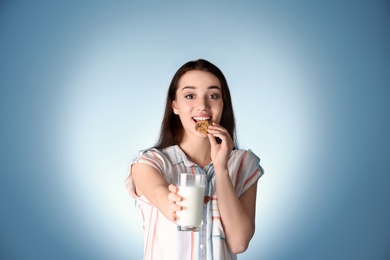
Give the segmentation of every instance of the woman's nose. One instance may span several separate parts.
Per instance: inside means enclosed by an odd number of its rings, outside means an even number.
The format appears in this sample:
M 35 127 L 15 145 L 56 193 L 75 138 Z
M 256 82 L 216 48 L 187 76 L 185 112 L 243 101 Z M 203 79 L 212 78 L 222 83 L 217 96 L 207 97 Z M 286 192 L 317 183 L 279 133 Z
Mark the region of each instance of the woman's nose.
M 208 100 L 209 102 L 208 98 L 202 98 L 198 100 L 198 102 L 197 106 L 199 110 L 207 110 L 209 108 L 209 104 Z

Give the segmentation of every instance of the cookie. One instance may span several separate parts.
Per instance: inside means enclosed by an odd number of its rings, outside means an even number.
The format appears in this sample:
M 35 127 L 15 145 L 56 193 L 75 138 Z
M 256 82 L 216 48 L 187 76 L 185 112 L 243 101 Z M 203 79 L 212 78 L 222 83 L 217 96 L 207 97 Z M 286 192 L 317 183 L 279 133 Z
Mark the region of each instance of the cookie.
M 203 134 L 207 134 L 208 132 L 208 128 L 211 124 L 209 120 L 201 120 L 197 121 L 195 128 L 197 131 Z

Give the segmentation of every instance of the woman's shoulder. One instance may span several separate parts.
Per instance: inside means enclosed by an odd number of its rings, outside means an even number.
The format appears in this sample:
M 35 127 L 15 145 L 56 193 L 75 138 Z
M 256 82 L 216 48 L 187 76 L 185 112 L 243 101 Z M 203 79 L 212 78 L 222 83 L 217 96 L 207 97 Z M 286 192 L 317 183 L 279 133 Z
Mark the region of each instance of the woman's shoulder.
M 247 156 L 249 155 L 251 157 L 259 157 L 250 149 L 236 149 L 232 151 L 232 155 L 239 156 Z
M 236 161 L 240 161 L 240 164 L 251 165 L 258 168 L 262 174 L 264 173 L 264 169 L 260 166 L 260 157 L 255 154 L 251 149 L 236 149 L 232 151 L 231 158 L 229 159 Z
M 173 146 L 170 146 L 162 149 L 158 149 L 154 147 L 147 148 L 145 149 L 139 150 L 134 160 L 135 161 L 139 160 L 144 157 L 151 158 L 161 159 L 169 156 L 169 155 L 173 149 Z

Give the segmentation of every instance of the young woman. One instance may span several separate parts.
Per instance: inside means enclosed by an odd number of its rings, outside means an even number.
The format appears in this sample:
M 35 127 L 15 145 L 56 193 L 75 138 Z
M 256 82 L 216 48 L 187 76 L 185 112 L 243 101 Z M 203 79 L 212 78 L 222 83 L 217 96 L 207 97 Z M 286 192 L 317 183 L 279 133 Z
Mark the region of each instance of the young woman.
M 144 259 L 167 259 L 171 260 L 204 259 L 237 259 L 236 255 L 246 250 L 255 230 L 255 216 L 257 181 L 263 173 L 258 157 L 249 150 L 237 149 L 235 130 L 235 121 L 228 84 L 222 72 L 213 64 L 205 60 L 196 60 L 184 64 L 175 74 L 170 85 L 159 140 L 155 147 L 140 152 L 130 167 L 130 173 L 126 181 L 126 186 L 131 195 L 135 198 L 142 213 L 144 233 Z M 178 189 L 174 184 L 174 174 L 179 172 L 190 172 L 194 174 L 205 174 L 207 178 L 203 223 L 199 232 L 177 231 L 176 214 L 182 208 L 176 203 L 182 199 L 177 193 Z M 210 120 L 211 124 L 206 135 L 195 130 L 196 120 Z

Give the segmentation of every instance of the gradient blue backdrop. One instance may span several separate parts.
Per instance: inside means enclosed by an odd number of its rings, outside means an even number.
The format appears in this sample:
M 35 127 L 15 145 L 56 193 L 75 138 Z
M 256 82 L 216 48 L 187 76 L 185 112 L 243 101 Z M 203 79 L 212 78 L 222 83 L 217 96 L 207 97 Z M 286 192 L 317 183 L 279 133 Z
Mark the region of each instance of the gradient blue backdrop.
M 142 259 L 141 216 L 123 187 L 129 163 L 137 151 L 155 144 L 162 116 L 165 94 L 170 80 L 176 69 L 188 60 L 202 58 L 210 60 L 222 69 L 230 84 L 237 119 L 239 140 L 241 148 L 250 148 L 261 157 L 266 173 L 259 182 L 256 233 L 247 252 L 241 255 L 240 259 L 286 260 L 293 259 L 390 259 L 390 137 L 390 52 L 390 4 L 386 1 L 218 1 L 174 2 L 164 3 L 149 1 L 0 1 L 0 54 L 1 176 L 0 259 Z

